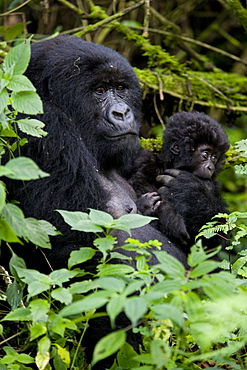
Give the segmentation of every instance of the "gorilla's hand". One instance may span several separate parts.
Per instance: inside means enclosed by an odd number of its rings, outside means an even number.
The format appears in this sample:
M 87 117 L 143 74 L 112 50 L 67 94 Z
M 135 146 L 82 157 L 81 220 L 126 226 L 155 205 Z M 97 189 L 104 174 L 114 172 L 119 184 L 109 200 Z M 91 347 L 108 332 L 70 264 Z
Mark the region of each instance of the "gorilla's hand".
M 158 193 L 156 192 L 149 192 L 147 193 L 142 195 L 136 202 L 138 210 L 142 215 L 150 216 L 155 215 L 155 214 L 161 203 L 161 199 Z
M 164 174 L 156 176 L 156 181 L 162 185 L 166 186 L 167 185 L 173 180 L 177 177 L 182 173 L 182 171 L 177 169 L 168 169 L 164 171 Z

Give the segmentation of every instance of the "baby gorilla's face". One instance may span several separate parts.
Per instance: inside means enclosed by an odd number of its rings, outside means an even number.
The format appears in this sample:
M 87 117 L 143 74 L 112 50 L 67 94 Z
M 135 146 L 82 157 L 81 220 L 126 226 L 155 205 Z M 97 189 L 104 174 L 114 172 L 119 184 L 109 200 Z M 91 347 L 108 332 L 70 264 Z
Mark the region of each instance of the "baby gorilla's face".
M 197 176 L 201 178 L 207 179 L 211 179 L 211 178 L 215 172 L 215 167 L 219 157 L 219 153 L 218 152 L 215 148 L 208 144 L 203 144 L 198 146 L 194 152 L 193 157 L 193 162 L 194 164 L 192 173 Z

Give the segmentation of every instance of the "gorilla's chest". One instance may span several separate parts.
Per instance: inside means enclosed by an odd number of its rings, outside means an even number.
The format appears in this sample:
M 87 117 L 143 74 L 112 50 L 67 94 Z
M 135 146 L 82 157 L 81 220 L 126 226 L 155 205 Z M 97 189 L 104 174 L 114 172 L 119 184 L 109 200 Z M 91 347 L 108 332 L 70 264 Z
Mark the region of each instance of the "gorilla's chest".
M 101 179 L 100 180 L 107 194 L 106 211 L 111 214 L 114 218 L 118 218 L 124 214 L 133 213 L 137 213 L 137 209 L 135 201 L 136 201 L 136 196 L 133 188 L 129 185 L 127 181 L 115 172 L 113 172 L 108 176 L 100 175 Z

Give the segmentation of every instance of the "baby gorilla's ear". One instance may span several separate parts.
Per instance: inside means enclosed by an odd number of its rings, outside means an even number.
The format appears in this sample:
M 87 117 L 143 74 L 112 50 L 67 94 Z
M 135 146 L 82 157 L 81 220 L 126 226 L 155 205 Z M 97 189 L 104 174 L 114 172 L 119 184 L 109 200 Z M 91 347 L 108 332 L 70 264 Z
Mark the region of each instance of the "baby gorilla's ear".
M 179 155 L 180 151 L 179 149 L 179 145 L 177 140 L 173 140 L 170 147 L 170 151 L 175 155 Z

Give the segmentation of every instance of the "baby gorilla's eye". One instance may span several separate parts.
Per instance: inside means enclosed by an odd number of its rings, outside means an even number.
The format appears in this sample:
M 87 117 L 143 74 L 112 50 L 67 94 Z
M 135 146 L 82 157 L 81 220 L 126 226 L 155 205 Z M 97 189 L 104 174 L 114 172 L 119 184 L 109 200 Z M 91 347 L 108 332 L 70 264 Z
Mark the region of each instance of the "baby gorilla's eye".
M 204 160 L 208 159 L 208 157 L 209 153 L 207 151 L 203 151 L 202 153 L 202 157 Z
M 95 91 L 96 91 L 97 94 L 102 94 L 106 91 L 104 87 L 97 87 Z
M 126 88 L 122 85 L 118 85 L 116 89 L 116 90 L 121 91 L 125 89 Z
M 211 158 L 212 162 L 215 163 L 216 163 L 218 159 L 217 160 L 217 155 L 212 155 Z

